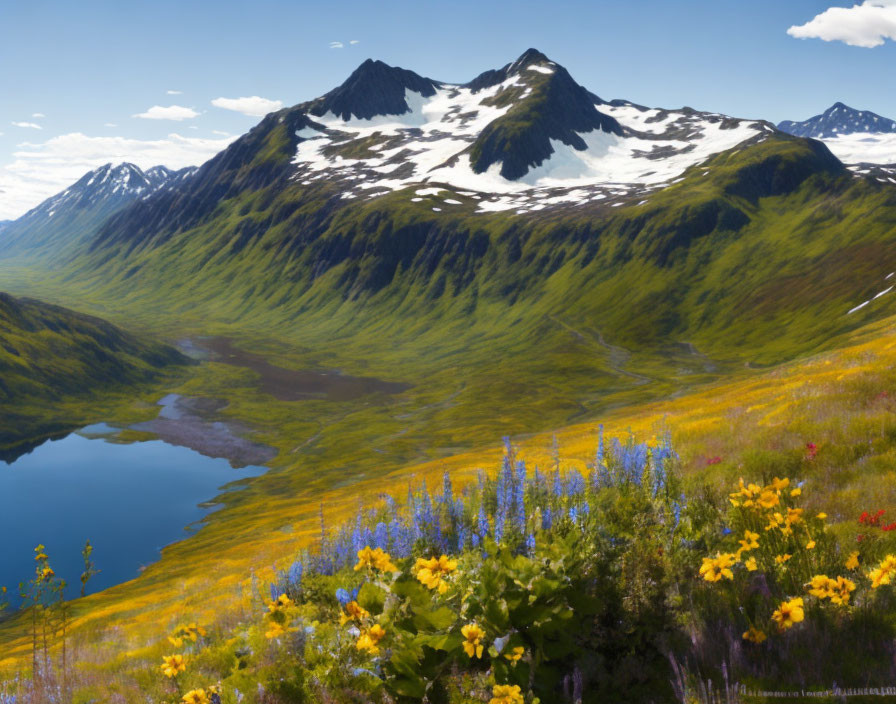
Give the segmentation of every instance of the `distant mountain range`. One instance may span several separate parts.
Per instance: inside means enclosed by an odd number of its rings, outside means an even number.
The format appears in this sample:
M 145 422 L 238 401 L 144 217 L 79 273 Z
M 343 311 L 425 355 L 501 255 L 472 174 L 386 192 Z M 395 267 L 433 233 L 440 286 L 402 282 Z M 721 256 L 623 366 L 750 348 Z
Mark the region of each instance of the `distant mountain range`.
M 146 197 L 162 188 L 172 186 L 194 172 L 195 168 L 173 171 L 163 166 L 155 166 L 145 172 L 130 162 L 117 165 L 107 164 L 89 172 L 68 188 L 43 202 L 15 221 L 0 224 L 0 257 L 27 254 L 31 256 L 47 255 L 56 259 L 74 250 L 92 236 L 98 227 L 111 215 L 135 200 Z
M 896 121 L 882 117 L 870 111 L 860 111 L 838 102 L 820 114 L 801 122 L 785 121 L 778 124 L 778 129 L 797 136 L 814 138 L 823 140 L 856 133 L 896 133 Z
M 881 116 L 869 111 L 856 110 L 838 101 L 821 114 L 800 122 L 784 121 L 778 124 L 778 130 L 797 136 L 818 139 L 824 142 L 838 158 L 848 164 L 896 164 L 896 121 Z

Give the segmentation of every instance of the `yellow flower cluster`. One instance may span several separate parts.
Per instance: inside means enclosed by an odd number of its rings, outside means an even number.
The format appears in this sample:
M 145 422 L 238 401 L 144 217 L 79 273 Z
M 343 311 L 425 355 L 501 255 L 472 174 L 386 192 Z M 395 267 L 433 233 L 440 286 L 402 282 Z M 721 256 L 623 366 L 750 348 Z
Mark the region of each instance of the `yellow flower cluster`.
M 753 483 L 745 485 L 742 478 L 739 481 L 738 491 L 730 494 L 731 505 L 747 508 L 759 507 L 765 509 L 772 509 L 780 503 L 779 497 L 782 490 L 789 485 L 789 480 L 775 478 L 771 484 L 765 487 L 761 487 Z
M 484 648 L 482 640 L 486 632 L 475 623 L 471 623 L 462 627 L 461 632 L 464 638 L 463 647 L 466 654 L 471 658 L 481 658 L 483 653 Z
M 830 578 L 825 575 L 817 575 L 812 578 L 808 585 L 808 590 L 810 594 L 821 599 L 829 598 L 832 603 L 839 605 L 848 605 L 852 593 L 856 588 L 855 583 L 847 578 L 839 576 L 835 579 Z
M 169 678 L 174 678 L 180 673 L 186 671 L 186 664 L 183 656 L 178 654 L 174 655 L 163 657 L 163 663 L 160 668 L 163 674 L 164 675 Z
M 399 572 L 398 568 L 391 562 L 391 557 L 380 548 L 372 549 L 367 546 L 357 552 L 358 562 L 354 569 L 357 571 L 364 569 L 375 569 L 384 572 Z
M 736 554 L 728 553 L 720 553 L 714 558 L 703 558 L 703 563 L 700 568 L 699 573 L 707 582 L 719 582 L 723 577 L 729 580 L 733 580 L 733 574 L 731 567 L 736 563 L 738 558 Z
M 505 658 L 515 665 L 523 656 L 526 650 L 521 646 L 513 648 L 510 652 L 504 654 Z
M 772 614 L 772 618 L 778 626 L 779 630 L 787 630 L 797 623 L 804 621 L 804 603 L 802 598 L 795 598 L 785 602 L 782 602 L 777 610 Z
M 492 691 L 493 697 L 489 700 L 489 704 L 524 704 L 524 699 L 519 685 L 494 685 Z
M 199 637 L 204 637 L 208 634 L 205 629 L 194 622 L 186 625 L 179 626 L 172 635 L 168 637 L 168 641 L 175 647 L 181 648 L 186 642 L 196 643 Z
M 361 621 L 369 617 L 370 615 L 368 611 L 359 605 L 357 601 L 351 601 L 345 606 L 340 618 L 340 625 L 344 625 L 351 621 Z
M 182 698 L 182 704 L 209 704 L 210 700 L 208 694 L 205 689 L 195 689 L 186 693 Z
M 282 594 L 268 605 L 268 610 L 270 614 L 275 614 L 286 610 L 292 607 L 293 603 L 289 596 L 285 594 Z
M 810 551 L 816 547 L 816 541 L 811 534 L 810 526 L 804 518 L 804 509 L 785 505 L 803 493 L 799 486 L 788 491 L 790 479 L 775 477 L 769 484 L 762 486 L 739 479 L 737 490 L 729 495 L 731 504 L 747 510 L 743 517 L 750 527 L 744 530 L 743 537 L 738 540 L 739 546 L 735 553 L 720 553 L 714 558 L 704 558 L 699 574 L 705 581 L 718 582 L 724 579 L 733 580 L 734 572 L 732 568 L 742 560 L 747 572 L 759 570 L 759 561 L 756 556 L 744 556 L 761 547 L 761 535 L 759 531 L 763 526 L 765 531 L 777 531 L 783 536 L 792 536 L 798 525 L 805 534 L 805 542 L 790 545 L 791 552 L 781 552 L 773 557 L 775 564 L 783 568 L 793 557 L 793 548 L 800 547 Z M 767 548 L 764 554 L 771 560 L 768 548 L 775 545 L 782 547 L 779 541 L 771 537 L 769 542 L 762 544 Z M 822 521 L 827 516 L 820 512 L 816 517 Z
M 294 603 L 287 594 L 282 594 L 268 605 L 268 612 L 266 615 L 268 622 L 268 629 L 265 633 L 265 637 L 270 640 L 278 638 L 284 634 L 287 630 L 286 626 L 291 619 L 289 612 L 294 606 Z
M 386 631 L 378 624 L 374 624 L 372 627 L 362 632 L 355 646 L 358 651 L 366 651 L 372 655 L 377 655 L 379 652 L 379 643 L 385 635 Z
M 893 576 L 896 572 L 896 555 L 888 554 L 881 562 L 878 567 L 870 571 L 868 575 L 871 580 L 871 584 L 872 588 L 877 588 L 881 586 L 890 584 Z
M 457 561 L 449 559 L 445 554 L 438 558 L 434 557 L 429 559 L 419 558 L 416 562 L 414 568 L 415 575 L 418 581 L 419 581 L 430 589 L 436 589 L 440 594 L 444 594 L 449 588 L 447 583 L 443 579 L 457 569 Z

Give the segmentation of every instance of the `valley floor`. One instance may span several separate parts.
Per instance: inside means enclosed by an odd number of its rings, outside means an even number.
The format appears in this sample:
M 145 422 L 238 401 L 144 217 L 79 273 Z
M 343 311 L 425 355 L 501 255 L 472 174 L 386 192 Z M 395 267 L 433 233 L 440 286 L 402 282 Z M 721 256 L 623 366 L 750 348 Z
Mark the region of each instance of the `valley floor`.
M 843 348 L 762 372 L 741 372 L 741 378 L 678 391 L 674 399 L 634 402 L 578 424 L 534 434 L 519 434 L 520 429 L 547 426 L 509 413 L 480 426 L 459 421 L 444 425 L 434 457 L 421 450 L 431 422 L 441 423 L 444 416 L 427 418 L 427 408 L 470 410 L 450 392 L 414 403 L 416 428 L 409 426 L 402 397 L 375 397 L 360 410 L 313 401 L 279 402 L 252 389 L 256 379 L 245 369 L 217 363 L 204 364 L 173 392 L 229 399 L 226 415 L 252 424 L 256 430 L 255 439 L 280 449 L 270 472 L 243 491 L 227 496 L 224 506 L 197 535 L 173 545 L 136 580 L 74 603 L 76 638 L 94 643 L 89 648 L 139 651 L 185 620 L 212 623 L 242 618 L 252 601 L 256 583 L 264 583 L 300 549 L 317 541 L 321 510 L 327 524 L 335 524 L 385 492 L 398 493 L 425 479 L 435 486 L 447 469 L 458 486 L 473 479 L 479 469 L 500 463 L 502 423 L 513 433 L 521 455 L 530 465 L 551 466 L 555 438 L 564 467 L 584 468 L 594 457 L 599 421 L 608 437 L 625 437 L 630 431 L 643 438 L 670 431 L 689 483 L 723 487 L 775 458 L 787 458 L 811 443 L 819 449 L 809 481 L 823 489 L 813 492 L 811 509 L 825 510 L 837 528 L 853 523 L 859 507 L 894 506 L 896 496 L 892 463 L 896 450 L 896 321 L 888 320 L 858 331 Z M 28 654 L 27 624 L 13 618 L 0 627 L 0 678 L 14 674 L 20 658 Z M 272 353 L 266 358 L 286 366 L 285 356 Z

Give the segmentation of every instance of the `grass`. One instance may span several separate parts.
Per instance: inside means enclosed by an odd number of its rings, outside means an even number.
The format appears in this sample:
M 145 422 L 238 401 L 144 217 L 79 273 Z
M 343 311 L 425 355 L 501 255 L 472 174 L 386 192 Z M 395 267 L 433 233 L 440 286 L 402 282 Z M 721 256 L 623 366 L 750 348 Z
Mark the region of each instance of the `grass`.
M 413 385 L 404 394 L 345 403 L 321 401 L 282 402 L 261 393 L 251 372 L 218 363 L 203 364 L 165 390 L 228 399 L 224 416 L 250 424 L 257 439 L 280 450 L 268 474 L 223 497 L 223 508 L 193 537 L 170 547 L 136 580 L 75 603 L 76 630 L 102 642 L 105 629 L 115 626 L 132 650 L 146 647 L 178 620 L 233 619 L 247 608 L 253 573 L 263 579 L 295 550 L 314 541 L 321 502 L 330 521 L 353 513 L 358 502 L 404 486 L 410 476 L 437 477 L 446 468 L 461 482 L 499 459 L 498 437 L 513 434 L 530 464 L 548 465 L 554 431 L 568 466 L 581 466 L 594 454 L 598 418 L 612 435 L 671 430 L 689 478 L 725 487 L 743 471 L 800 455 L 807 441 L 820 446 L 812 480 L 830 488 L 817 502 L 846 529 L 857 505 L 893 503 L 890 462 L 894 436 L 886 394 L 896 393 L 888 298 L 847 317 L 845 311 L 876 293 L 893 260 L 894 189 L 835 172 L 802 140 L 777 140 L 750 150 L 722 154 L 641 205 L 609 211 L 596 207 L 530 219 L 474 214 L 472 202 L 443 218 L 402 192 L 334 211 L 326 191 L 260 188 L 220 202 L 208 221 L 146 241 L 115 239 L 56 275 L 4 261 L 0 285 L 69 304 L 171 342 L 188 335 L 217 334 L 288 369 L 337 369 Z M 22 624 L 14 620 L 0 628 L 0 648 L 10 669 L 24 649 Z M 276 131 L 253 173 L 276 161 Z
M 683 460 L 686 478 L 727 487 L 738 475 L 760 472 L 765 464 L 802 455 L 806 442 L 817 443 L 819 451 L 810 481 L 826 491 L 815 492 L 811 509 L 825 510 L 842 531 L 849 531 L 859 507 L 892 507 L 896 501 L 891 465 L 896 437 L 889 398 L 896 392 L 894 320 L 864 330 L 849 347 L 730 383 L 718 384 L 677 399 L 638 405 L 603 416 L 607 435 L 623 435 L 630 429 L 643 437 L 668 426 Z M 357 450 L 346 455 L 343 447 L 317 449 L 314 475 L 301 469 L 311 463 L 300 456 L 251 483 L 247 490 L 227 496 L 224 508 L 196 536 L 166 548 L 159 563 L 150 566 L 139 579 L 75 603 L 76 627 L 100 631 L 115 624 L 134 647 L 158 636 L 161 626 L 183 619 L 211 621 L 225 613 L 242 610 L 251 590 L 251 572 L 262 578 L 297 549 L 316 540 L 318 506 L 323 503 L 328 521 L 352 514 L 360 499 L 402 489 L 410 477 L 436 480 L 446 468 L 461 485 L 480 467 L 496 464 L 502 452 L 496 444 L 442 459 L 405 465 L 357 449 L 359 436 L 349 436 L 347 444 Z M 561 428 L 556 435 L 566 466 L 582 468 L 593 455 L 596 442 L 595 422 Z M 521 455 L 534 465 L 551 465 L 552 433 L 519 438 Z M 21 626 L 12 621 L 0 635 L 9 667 L 24 649 Z M 233 412 L 252 416 L 252 405 L 248 404 Z M 345 482 L 339 487 L 333 477 L 341 473 Z M 709 465 L 707 460 L 718 455 L 723 461 Z

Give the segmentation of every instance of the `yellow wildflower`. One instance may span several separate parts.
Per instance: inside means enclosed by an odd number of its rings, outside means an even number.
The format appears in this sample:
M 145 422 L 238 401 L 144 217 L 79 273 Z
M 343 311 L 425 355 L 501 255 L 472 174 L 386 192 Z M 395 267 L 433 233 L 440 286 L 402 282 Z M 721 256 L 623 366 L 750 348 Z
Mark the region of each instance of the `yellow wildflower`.
M 890 584 L 894 572 L 896 572 L 896 555 L 891 555 L 886 556 L 881 562 L 878 568 L 871 571 L 868 576 L 872 579 L 872 588 L 877 588 L 882 585 Z
M 780 479 L 775 476 L 772 481 L 767 488 L 779 493 L 784 489 L 788 487 L 791 481 L 787 478 Z
M 815 548 L 816 546 L 816 541 L 810 539 L 808 543 L 806 545 L 806 549 L 810 550 Z
M 786 554 L 779 555 L 775 557 L 775 562 L 782 565 L 791 559 L 792 555 L 785 553 Z
M 510 652 L 504 654 L 505 658 L 515 664 L 521 659 L 525 652 L 524 647 L 518 646 L 513 648 Z
M 759 547 L 758 539 L 760 534 L 745 529 L 744 538 L 738 541 L 741 546 L 741 551 L 744 552 L 752 550 Z
M 763 490 L 757 501 L 757 502 L 762 508 L 771 509 L 779 504 L 779 499 L 778 494 L 770 490 Z
M 482 639 L 486 632 L 475 623 L 471 623 L 462 627 L 461 632 L 465 640 L 462 645 L 465 652 L 470 658 L 476 657 L 481 658 L 484 648 L 482 644 Z
M 362 607 L 356 601 L 352 601 L 345 605 L 344 611 L 341 616 L 340 625 L 344 625 L 348 622 L 353 620 L 360 621 L 369 617 L 369 612 Z
M 815 575 L 810 581 L 808 585 L 810 594 L 821 599 L 831 596 L 832 592 L 832 587 L 836 585 L 836 581 L 824 575 Z
M 766 634 L 761 630 L 751 626 L 747 631 L 742 634 L 743 639 L 756 644 L 760 644 L 767 639 Z
M 357 651 L 367 651 L 372 655 L 376 655 L 380 652 L 378 645 L 380 641 L 385 635 L 385 630 L 379 624 L 375 624 L 369 629 L 362 632 L 356 644 Z
M 182 655 L 163 656 L 163 663 L 160 668 L 162 672 L 166 677 L 171 678 L 175 677 L 186 669 L 186 664 Z
M 831 592 L 829 596 L 832 603 L 840 605 L 848 605 L 852 593 L 856 588 L 855 583 L 847 578 L 838 575 L 837 580 L 831 585 Z
M 442 579 L 457 569 L 457 561 L 449 559 L 447 556 L 443 555 L 438 558 L 433 557 L 429 559 L 419 558 L 416 562 L 414 568 L 417 580 L 429 588 L 438 590 L 440 594 L 444 594 L 448 588 L 448 584 Z
M 293 602 L 286 594 L 282 594 L 268 606 L 269 613 L 274 614 L 280 611 L 285 610 L 293 606 Z
M 792 497 L 797 497 L 801 495 L 801 488 L 798 487 L 791 490 L 790 495 Z
M 859 559 L 858 561 L 859 553 L 856 551 L 851 553 L 846 562 L 845 567 L 850 570 L 858 569 L 859 565 Z
M 784 522 L 784 518 L 782 514 L 777 511 L 769 516 L 769 522 L 765 528 L 766 532 L 767 531 L 780 527 Z
M 799 508 L 788 508 L 787 511 L 788 511 L 787 516 L 785 520 L 788 526 L 795 524 L 800 522 L 803 512 L 803 509 Z
M 795 624 L 804 620 L 804 606 L 803 599 L 798 597 L 786 602 L 782 602 L 777 610 L 773 613 L 772 618 L 777 624 L 779 629 L 783 631 L 790 628 Z
M 738 491 L 730 494 L 730 500 L 732 504 L 737 506 L 742 504 L 738 499 L 744 499 L 742 505 L 747 508 L 752 507 L 755 503 L 755 498 L 760 494 L 761 490 L 758 485 L 754 484 L 745 485 L 743 479 L 744 478 L 740 478 Z
M 519 685 L 493 685 L 493 695 L 488 704 L 524 704 L 524 699 Z
M 39 575 L 39 581 L 50 581 L 55 575 L 55 571 L 48 566 L 42 569 Z
M 277 638 L 284 634 L 285 630 L 282 624 L 275 622 L 269 622 L 269 629 L 265 633 L 265 637 L 270 640 Z
M 827 514 L 823 512 L 821 512 L 817 514 L 816 518 L 821 519 L 819 520 L 824 520 L 827 518 Z
M 758 568 L 757 563 L 755 557 L 750 557 L 743 563 L 748 571 L 756 571 Z
M 204 689 L 196 689 L 188 692 L 183 696 L 182 701 L 183 704 L 209 704 L 209 697 Z
M 717 582 L 724 578 L 731 580 L 733 579 L 733 574 L 730 568 L 735 564 L 737 559 L 735 555 L 730 553 L 720 553 L 714 558 L 703 558 L 703 563 L 700 568 L 699 575 L 703 577 L 705 581 L 712 582 Z
M 358 551 L 358 564 L 354 567 L 355 571 L 359 571 L 362 569 L 375 569 L 384 572 L 399 572 L 398 568 L 391 562 L 391 557 L 380 548 L 372 549 L 368 546 Z

